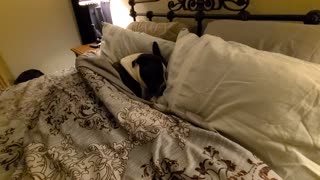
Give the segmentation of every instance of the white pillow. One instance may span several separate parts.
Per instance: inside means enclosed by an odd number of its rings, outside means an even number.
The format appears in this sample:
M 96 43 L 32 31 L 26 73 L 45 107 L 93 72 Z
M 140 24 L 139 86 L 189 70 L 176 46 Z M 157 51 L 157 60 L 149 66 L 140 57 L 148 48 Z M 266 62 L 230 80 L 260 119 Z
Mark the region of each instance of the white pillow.
M 209 23 L 206 28 L 204 33 L 220 37 L 227 41 L 235 41 L 257 49 L 280 53 L 301 59 L 313 62 L 320 63 L 320 25 L 306 25 L 298 23 L 281 22 L 259 21 L 248 21 L 226 20 L 217 20 Z
M 167 61 L 169 59 L 175 44 L 174 42 L 169 41 L 158 38 L 142 33 L 134 32 L 108 23 L 104 23 L 103 30 L 103 35 L 101 45 L 101 52 L 105 54 L 113 63 L 118 62 L 123 58 L 129 55 L 137 53 L 152 53 L 152 45 L 155 40 L 158 44 L 162 55 Z
M 320 72 L 320 65 L 304 61 L 279 54 L 256 50 L 247 46 L 233 42 L 227 42 L 217 37 L 205 35 L 200 38 L 193 34 L 189 34 L 178 40 L 169 62 L 167 88 L 159 101 L 167 104 L 171 111 L 206 129 L 215 129 L 250 150 L 269 165 L 281 176 L 285 179 L 320 179 Z

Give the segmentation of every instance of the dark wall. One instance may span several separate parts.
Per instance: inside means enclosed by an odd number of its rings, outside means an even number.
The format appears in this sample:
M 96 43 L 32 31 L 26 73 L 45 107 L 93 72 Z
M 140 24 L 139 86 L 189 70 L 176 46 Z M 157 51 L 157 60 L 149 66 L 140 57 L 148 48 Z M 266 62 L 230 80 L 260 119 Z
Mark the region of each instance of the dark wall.
M 86 44 L 94 42 L 97 40 L 96 35 L 100 38 L 102 31 L 102 26 L 101 22 L 107 22 L 112 23 L 112 21 L 110 9 L 110 3 L 108 2 L 103 2 L 99 5 L 101 6 L 95 5 L 85 6 L 81 6 L 78 4 L 78 0 L 71 0 L 73 8 L 81 38 L 83 44 Z M 92 24 L 96 24 L 95 25 L 96 30 L 97 28 L 98 34 L 95 35 L 95 31 L 93 29 Z
M 81 6 L 78 4 L 78 0 L 71 0 L 73 8 L 77 23 L 79 32 L 80 34 L 82 43 L 85 44 L 91 43 L 96 41 L 94 32 L 91 25 L 92 24 L 89 10 L 89 6 Z

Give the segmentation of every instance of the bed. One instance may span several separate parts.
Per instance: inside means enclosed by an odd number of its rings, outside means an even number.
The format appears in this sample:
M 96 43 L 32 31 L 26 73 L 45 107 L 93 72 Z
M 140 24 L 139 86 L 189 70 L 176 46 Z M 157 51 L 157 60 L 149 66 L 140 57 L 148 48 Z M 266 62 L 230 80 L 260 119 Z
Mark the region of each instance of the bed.
M 154 23 L 131 24 L 131 30 L 104 23 L 101 48 L 78 57 L 76 61 L 76 69 L 69 69 L 54 75 L 48 75 L 23 83 L 0 92 L 0 179 L 266 179 L 320 179 L 320 173 L 320 99 L 320 53 L 320 26 L 291 23 L 221 20 L 210 22 L 204 30 L 201 23 L 205 18 L 222 19 L 284 20 L 289 21 L 303 20 L 307 23 L 320 24 L 320 16 L 318 11 L 312 11 L 306 15 L 251 15 L 245 10 L 250 1 L 240 1 L 235 9 L 226 5 L 226 1 L 221 1 L 218 7 L 238 11 L 239 15 L 209 15 L 205 13 L 216 8 L 199 0 L 187 7 L 187 1 L 169 1 L 170 11 L 166 14 L 150 12 L 146 13 L 136 13 L 134 7 L 138 2 L 130 1 L 131 13 L 135 21 L 137 16 L 145 16 L 149 18 L 165 16 L 172 20 L 177 17 L 197 17 L 197 33 L 190 33 L 183 25 L 175 23 L 154 24 Z M 162 96 L 151 102 L 139 98 L 123 84 L 112 64 L 129 55 L 142 52 L 150 52 L 154 40 L 158 43 L 162 54 L 168 62 L 168 74 L 167 87 Z M 175 12 L 182 9 L 187 11 L 189 6 L 196 14 L 182 14 Z M 145 29 L 150 24 L 157 27 L 158 33 Z M 247 32 L 252 28 L 261 33 L 255 36 Z M 163 25 L 167 31 L 159 31 Z M 243 29 L 241 34 L 236 27 Z

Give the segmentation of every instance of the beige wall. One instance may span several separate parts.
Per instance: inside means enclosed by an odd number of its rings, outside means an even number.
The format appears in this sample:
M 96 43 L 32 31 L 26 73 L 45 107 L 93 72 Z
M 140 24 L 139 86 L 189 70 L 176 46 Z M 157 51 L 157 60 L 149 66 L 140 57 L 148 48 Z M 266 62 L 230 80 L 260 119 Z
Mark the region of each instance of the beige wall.
M 0 29 L 0 52 L 15 77 L 25 70 L 32 68 L 40 69 L 42 71 L 46 73 L 52 73 L 58 70 L 73 66 L 75 57 L 69 48 L 80 45 L 80 39 L 73 14 L 71 3 L 69 0 L 24 0 L 20 1 L 10 0 L 0 0 L 0 20 L 1 24 Z
M 251 0 L 248 10 L 249 11 L 254 14 L 305 14 L 311 10 L 318 9 L 320 10 L 320 0 Z M 137 12 L 144 12 L 147 10 L 152 10 L 155 12 L 167 12 L 167 4 L 169 0 L 160 0 L 159 2 L 151 3 L 147 3 L 142 5 L 140 4 L 136 5 Z M 114 24 L 119 24 L 123 27 L 129 23 L 128 17 L 130 7 L 128 5 L 128 0 L 121 0 L 122 4 L 122 6 L 117 13 L 122 15 L 114 20 Z M 177 2 L 177 0 L 174 1 Z
M 268 14 L 268 13 L 287 14 L 305 14 L 311 10 L 318 9 L 320 10 L 320 1 L 318 0 L 251 0 L 249 9 L 248 10 L 253 13 Z

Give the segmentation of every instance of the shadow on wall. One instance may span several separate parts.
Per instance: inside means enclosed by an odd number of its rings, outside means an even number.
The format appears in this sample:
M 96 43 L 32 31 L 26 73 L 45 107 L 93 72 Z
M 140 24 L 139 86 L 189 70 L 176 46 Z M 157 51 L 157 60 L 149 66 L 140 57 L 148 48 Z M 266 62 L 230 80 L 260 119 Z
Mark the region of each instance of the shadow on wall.
M 0 90 L 3 90 L 11 85 L 12 85 L 14 80 L 12 75 L 7 65 L 1 56 L 0 54 Z

